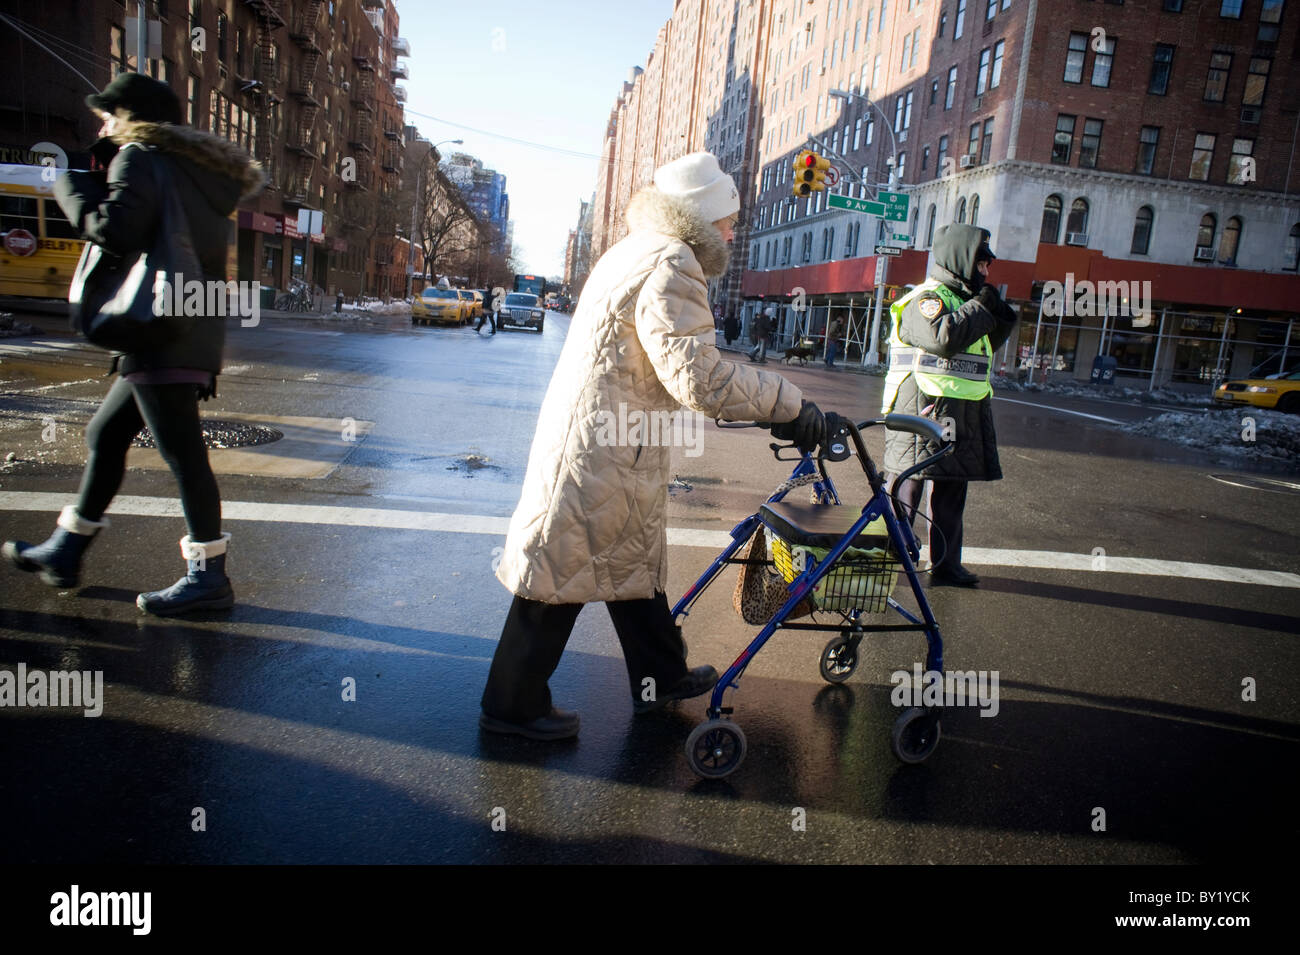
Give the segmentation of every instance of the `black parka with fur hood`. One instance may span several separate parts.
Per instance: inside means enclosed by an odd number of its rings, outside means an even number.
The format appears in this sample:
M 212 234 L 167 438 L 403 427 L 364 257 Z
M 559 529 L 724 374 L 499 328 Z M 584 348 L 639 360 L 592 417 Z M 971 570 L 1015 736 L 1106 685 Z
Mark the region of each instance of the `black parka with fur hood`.
M 1016 313 L 998 297 L 993 300 L 992 312 L 976 296 L 984 282 L 975 266 L 977 250 L 990 237 L 987 230 L 963 224 L 942 227 L 935 237 L 930 277 L 944 284 L 965 302 L 956 311 L 944 307 L 932 318 L 927 318 L 918 307 L 920 296 L 909 301 L 900 319 L 900 336 L 905 342 L 946 359 L 961 353 L 987 335 L 995 352 L 1006 342 L 1015 327 Z M 921 392 L 911 374 L 901 382 L 891 411 L 925 416 L 938 421 L 953 419 L 955 451 L 913 477 L 934 480 L 998 480 L 1002 478 L 990 396 L 976 402 L 945 397 L 934 398 Z M 885 472 L 897 475 L 937 451 L 939 446 L 907 432 L 886 432 Z
M 56 200 L 81 237 L 118 256 L 131 256 L 150 247 L 160 219 L 161 207 L 155 162 L 168 162 L 174 187 L 179 190 L 205 280 L 225 281 L 227 249 L 233 225 L 228 218 L 241 199 L 257 194 L 266 179 L 261 169 L 239 145 L 191 127 L 140 121 L 123 122 L 111 138 L 120 148 L 107 169 L 107 177 L 82 171 L 69 171 L 55 182 Z M 184 322 L 185 332 L 177 340 L 157 349 L 121 355 L 116 368 L 122 373 L 167 368 L 192 368 L 220 374 L 225 336 L 225 321 L 213 318 Z M 145 148 L 125 148 L 133 142 Z

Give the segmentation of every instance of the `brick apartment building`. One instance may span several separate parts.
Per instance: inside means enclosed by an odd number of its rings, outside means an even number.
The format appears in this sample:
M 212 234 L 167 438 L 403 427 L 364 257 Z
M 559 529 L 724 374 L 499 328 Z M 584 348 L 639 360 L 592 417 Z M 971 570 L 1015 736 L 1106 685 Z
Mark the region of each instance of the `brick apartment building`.
M 296 277 L 330 293 L 340 288 L 347 295 L 380 294 L 405 282 L 405 254 L 395 237 L 398 208 L 396 196 L 402 163 L 405 91 L 396 83 L 409 75 L 401 58 L 411 55 L 391 0 L 150 0 L 147 14 L 161 23 L 161 58 L 148 60 L 145 72 L 168 83 L 182 101 L 187 123 L 237 142 L 263 163 L 270 178 L 266 192 L 240 207 L 230 274 L 282 290 Z M 116 0 L 52 0 L 42 3 L 0 0 L 0 7 L 22 30 L 0 28 L 0 162 L 37 162 L 30 145 L 50 141 L 65 150 L 73 167 L 88 163 L 85 147 L 94 140 L 99 123 L 84 105 L 85 95 L 136 64 L 124 31 L 124 5 Z M 305 209 L 322 212 L 323 230 L 314 236 L 298 232 L 298 212 Z
M 714 288 L 715 301 L 741 305 L 746 321 L 760 303 L 783 303 L 781 337 L 821 336 L 832 310 L 848 321 L 849 360 L 862 360 L 867 342 L 878 242 L 907 247 L 889 262 L 885 301 L 924 278 L 934 229 L 947 222 L 974 222 L 993 231 L 997 280 L 1022 308 L 1021 338 L 1005 352 L 1011 368 L 1028 363 L 1084 378 L 1100 351 L 1118 359 L 1120 374 L 1140 383 L 1197 382 L 1244 373 L 1282 348 L 1300 356 L 1300 278 L 1300 158 L 1294 153 L 1300 116 L 1300 10 L 1282 0 L 1154 0 L 1144 3 L 1083 0 L 679 0 L 643 70 L 633 70 L 610 116 L 593 202 L 593 260 L 622 235 L 621 215 L 632 189 L 648 182 L 654 167 L 690 150 L 708 148 L 743 185 L 747 196 L 733 253 L 742 288 Z M 889 182 L 910 197 L 906 223 L 826 208 L 825 194 L 795 199 L 790 168 L 797 151 L 810 145 L 832 159 L 847 179 L 836 192 L 867 198 Z M 1068 276 L 1079 282 L 1150 282 L 1150 315 L 1039 319 L 1042 284 Z M 686 40 L 695 42 L 700 82 L 690 87 L 650 69 L 656 61 L 689 62 Z M 795 289 L 803 289 L 808 311 L 794 311 Z M 700 103 L 680 102 L 689 88 Z M 657 90 L 675 81 L 679 93 Z

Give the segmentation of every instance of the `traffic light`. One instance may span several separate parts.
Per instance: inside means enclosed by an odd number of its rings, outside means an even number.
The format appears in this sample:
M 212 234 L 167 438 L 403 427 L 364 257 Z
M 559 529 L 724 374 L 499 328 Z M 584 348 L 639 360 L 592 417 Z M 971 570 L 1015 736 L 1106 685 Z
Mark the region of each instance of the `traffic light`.
M 813 191 L 824 191 L 827 187 L 825 180 L 827 170 L 830 166 L 830 161 L 809 150 L 803 150 L 796 156 L 794 164 L 795 172 L 794 194 L 801 197 L 810 195 Z

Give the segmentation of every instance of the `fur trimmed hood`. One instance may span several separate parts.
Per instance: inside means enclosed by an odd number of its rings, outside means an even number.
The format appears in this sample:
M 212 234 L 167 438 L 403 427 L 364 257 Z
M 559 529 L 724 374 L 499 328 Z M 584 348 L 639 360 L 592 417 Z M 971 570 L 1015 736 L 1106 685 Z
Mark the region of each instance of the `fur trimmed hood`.
M 127 121 L 122 123 L 110 138 L 121 147 L 132 142 L 153 147 L 176 158 L 187 160 L 204 172 L 233 181 L 238 188 L 236 202 L 252 197 L 261 191 L 266 182 L 266 176 L 260 164 L 250 158 L 247 152 L 237 144 L 210 133 L 189 126 L 139 121 Z
M 720 276 L 726 271 L 730 256 L 728 244 L 714 226 L 700 218 L 689 203 L 668 195 L 651 185 L 637 192 L 629 202 L 626 213 L 627 224 L 631 231 L 645 230 L 658 232 L 679 240 L 691 247 L 706 278 Z

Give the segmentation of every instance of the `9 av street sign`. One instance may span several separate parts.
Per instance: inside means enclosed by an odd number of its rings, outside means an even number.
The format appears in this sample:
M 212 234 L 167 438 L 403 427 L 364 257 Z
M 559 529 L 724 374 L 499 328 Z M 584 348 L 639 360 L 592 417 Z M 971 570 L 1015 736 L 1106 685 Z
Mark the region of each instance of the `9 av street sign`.
M 887 220 L 903 222 L 907 221 L 909 208 L 909 198 L 906 194 L 885 192 L 881 191 L 879 195 L 881 201 L 857 199 L 846 196 L 829 195 L 827 199 L 828 207 L 845 209 L 851 211 L 880 216 Z

